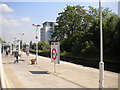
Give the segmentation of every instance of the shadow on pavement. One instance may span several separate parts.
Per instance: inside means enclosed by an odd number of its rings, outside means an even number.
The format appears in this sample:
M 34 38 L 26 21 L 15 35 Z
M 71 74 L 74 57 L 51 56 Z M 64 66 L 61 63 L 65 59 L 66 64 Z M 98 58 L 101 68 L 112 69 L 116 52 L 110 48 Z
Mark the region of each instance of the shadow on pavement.
M 14 64 L 14 62 L 8 62 L 6 63 L 2 63 L 5 64 Z
M 7 64 L 14 64 L 14 62 L 10 62 Z
M 24 60 L 17 60 L 20 61 L 26 61 Z
M 6 64 L 8 63 L 4 63 L 2 64 Z
M 13 62 L 2 63 L 5 64 L 14 64 L 14 60 Z M 26 61 L 24 60 L 17 60 L 20 61 Z
M 29 71 L 33 74 L 51 74 L 47 71 Z

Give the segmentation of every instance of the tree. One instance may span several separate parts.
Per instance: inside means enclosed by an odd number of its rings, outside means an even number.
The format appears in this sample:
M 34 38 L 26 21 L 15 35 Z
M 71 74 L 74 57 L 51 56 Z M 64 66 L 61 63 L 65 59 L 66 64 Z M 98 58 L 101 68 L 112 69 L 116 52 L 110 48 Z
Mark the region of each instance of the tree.
M 81 51 L 85 44 L 85 42 L 84 42 L 87 38 L 85 37 L 84 36 L 89 29 L 89 22 L 91 18 L 87 13 L 87 10 L 84 9 L 84 6 L 76 5 L 78 6 L 67 6 L 64 10 L 64 12 L 59 13 L 59 17 L 57 19 L 58 26 L 55 27 L 55 30 L 52 36 L 53 38 L 57 38 L 55 39 L 62 42 L 61 43 L 64 49 L 66 48 L 67 51 L 73 51 L 73 52 L 77 50 L 77 51 Z M 78 46 L 75 50 L 74 45 Z M 80 40 L 83 38 L 83 36 L 85 40 Z M 79 45 L 81 46 L 83 47 L 79 47 Z M 65 44 L 66 41 L 66 46 Z
M 100 23 L 99 8 L 97 9 L 90 6 L 89 5 L 89 10 L 85 10 L 84 7 L 85 6 L 81 6 L 77 5 L 78 6 L 66 6 L 66 7 L 63 12 L 59 13 L 59 15 L 56 20 L 56 21 L 58 24 L 58 26 L 56 26 L 53 35 L 52 33 L 52 38 L 56 41 L 60 41 L 61 43 L 61 50 L 64 51 L 78 54 L 78 53 L 82 54 L 82 53 L 86 54 L 87 53 L 93 53 L 99 56 L 100 44 Z M 120 19 L 116 14 L 112 13 L 112 11 L 107 8 L 103 8 L 102 11 L 102 23 L 104 38 L 103 37 L 104 43 L 104 49 L 105 53 L 110 54 L 108 53 L 113 51 L 111 50 L 118 51 L 114 53 L 117 53 L 120 48 L 119 49 L 120 39 L 120 35 L 119 37 L 120 31 Z
M 36 50 L 36 43 L 33 43 L 31 48 Z
M 116 16 L 118 15 L 112 14 L 110 18 L 109 17 L 108 22 L 106 26 L 107 27 L 106 32 L 104 36 L 105 36 L 106 43 L 106 47 L 105 50 L 106 48 L 106 53 L 109 55 L 113 55 L 117 56 L 115 55 L 120 56 L 118 55 L 120 50 L 119 44 L 120 46 L 120 17 Z
M 30 44 L 30 48 L 32 48 L 32 42 L 31 40 L 29 46 Z
M 50 51 L 50 44 L 43 42 L 39 42 L 38 45 L 38 49 L 41 50 L 46 51 Z
M 3 41 L 1 37 L 0 39 L 0 43 L 6 43 L 4 40 Z
M 20 41 L 20 47 L 22 50 L 22 44 L 23 46 L 22 42 L 23 43 L 21 39 Z

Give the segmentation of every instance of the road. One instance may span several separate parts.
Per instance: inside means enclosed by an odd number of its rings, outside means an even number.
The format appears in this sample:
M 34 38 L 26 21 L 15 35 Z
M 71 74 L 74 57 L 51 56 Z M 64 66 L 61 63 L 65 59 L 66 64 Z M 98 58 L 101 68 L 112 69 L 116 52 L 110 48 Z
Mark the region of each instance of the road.
M 13 63 L 15 58 L 12 56 L 4 57 L 6 56 L 1 57 L 3 58 L 3 66 L 4 70 L 8 88 L 98 88 L 99 86 L 99 70 L 94 68 L 85 67 L 81 65 L 78 65 L 62 61 L 58 64 L 56 66 L 56 73 L 54 73 L 54 68 L 53 70 L 54 65 L 50 60 L 50 58 L 39 56 L 38 64 L 36 65 L 31 65 L 31 64 L 30 60 L 36 57 L 34 56 L 36 55 L 30 55 L 28 58 L 23 52 L 22 60 L 18 61 L 20 62 L 15 64 Z M 107 71 L 105 71 L 105 88 L 118 88 L 118 73 L 111 72 Z

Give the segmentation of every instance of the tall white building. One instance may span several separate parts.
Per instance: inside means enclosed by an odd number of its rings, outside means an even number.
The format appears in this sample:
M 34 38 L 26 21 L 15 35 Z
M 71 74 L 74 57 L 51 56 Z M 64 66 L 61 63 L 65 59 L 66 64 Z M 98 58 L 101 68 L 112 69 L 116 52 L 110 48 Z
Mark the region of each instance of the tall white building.
M 55 22 L 45 22 L 44 21 L 43 26 L 40 31 L 41 31 L 40 34 L 40 41 L 47 43 L 49 43 L 52 39 L 51 38 L 51 34 L 52 34 L 54 30 Z
M 120 18 L 120 0 L 118 3 L 118 15 Z

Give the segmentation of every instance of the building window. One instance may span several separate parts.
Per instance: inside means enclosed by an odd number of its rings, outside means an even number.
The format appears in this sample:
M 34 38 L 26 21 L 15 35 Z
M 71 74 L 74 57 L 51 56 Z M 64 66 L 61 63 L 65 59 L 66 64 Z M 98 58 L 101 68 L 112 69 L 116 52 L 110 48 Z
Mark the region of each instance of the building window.
M 52 27 L 53 26 L 53 22 L 50 22 L 50 26 Z

